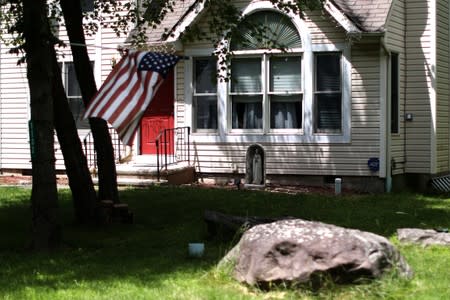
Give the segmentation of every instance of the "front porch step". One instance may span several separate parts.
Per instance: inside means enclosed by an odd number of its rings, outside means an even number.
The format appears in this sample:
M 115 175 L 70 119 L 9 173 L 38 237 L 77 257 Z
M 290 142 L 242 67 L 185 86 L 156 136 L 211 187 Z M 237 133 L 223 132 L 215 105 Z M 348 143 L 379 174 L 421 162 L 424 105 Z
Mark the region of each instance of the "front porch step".
M 144 166 L 140 164 L 130 164 L 120 164 L 116 166 L 117 180 L 119 186 L 131 186 L 142 187 L 155 185 L 168 184 L 177 185 L 191 183 L 195 181 L 195 171 L 193 166 L 190 166 L 186 163 L 181 163 L 169 166 L 168 169 L 160 172 L 160 180 L 157 179 L 157 168 L 153 166 Z M 98 178 L 93 178 L 94 183 L 98 185 Z
M 157 179 L 132 178 L 124 178 L 118 175 L 117 180 L 118 187 L 119 186 L 125 186 L 142 187 L 146 187 L 158 185 L 167 184 L 167 180 L 161 178 L 159 182 Z M 94 184 L 98 185 L 98 178 L 94 176 L 93 180 Z

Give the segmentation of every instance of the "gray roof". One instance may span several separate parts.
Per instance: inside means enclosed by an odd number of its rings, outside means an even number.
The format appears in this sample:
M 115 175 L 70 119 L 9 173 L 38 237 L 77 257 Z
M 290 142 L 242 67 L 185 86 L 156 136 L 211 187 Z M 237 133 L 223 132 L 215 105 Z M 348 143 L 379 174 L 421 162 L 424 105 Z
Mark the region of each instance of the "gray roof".
M 387 19 L 391 5 L 393 0 L 331 0 L 339 10 L 343 13 L 359 28 L 364 32 L 384 32 Z
M 154 43 L 163 42 L 165 33 L 165 31 L 172 32 L 176 27 L 191 10 L 195 9 L 198 0 L 185 0 L 181 1 L 177 1 L 177 5 L 174 6 L 172 12 L 168 12 L 165 17 L 161 22 L 156 28 L 151 28 L 147 29 L 147 34 L 150 43 Z
M 363 32 L 384 32 L 385 26 L 391 5 L 393 0 L 328 0 L 332 3 L 357 27 Z M 173 12 L 169 12 L 161 23 L 157 28 L 147 30 L 147 34 L 150 43 L 157 43 L 164 42 L 164 37 L 163 37 L 165 30 L 172 32 L 183 20 L 188 13 L 197 8 L 196 5 L 200 0 L 185 0 L 181 1 L 176 1 L 179 3 L 174 8 Z

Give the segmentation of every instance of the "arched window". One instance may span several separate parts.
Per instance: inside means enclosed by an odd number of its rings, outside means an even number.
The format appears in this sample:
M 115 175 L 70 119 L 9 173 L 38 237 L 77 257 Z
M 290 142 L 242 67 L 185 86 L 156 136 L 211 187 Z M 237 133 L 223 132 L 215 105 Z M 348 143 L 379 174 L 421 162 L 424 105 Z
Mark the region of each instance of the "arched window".
M 296 27 L 286 15 L 272 11 L 259 11 L 246 17 L 238 27 L 237 34 L 232 37 L 230 48 L 233 52 L 233 57 L 231 61 L 230 99 L 231 103 L 231 129 L 237 131 L 241 130 L 260 131 L 264 132 L 285 130 L 298 131 L 302 129 L 303 117 L 303 89 L 301 39 Z M 291 51 L 287 52 L 277 51 L 273 48 L 280 48 Z M 275 51 L 260 52 L 260 49 L 270 49 Z
M 271 11 L 260 11 L 246 17 L 236 30 L 236 34 L 231 42 L 231 50 L 244 50 L 269 49 L 277 47 L 281 47 L 286 49 L 297 48 L 301 48 L 302 44 L 300 36 L 296 28 L 288 17 L 279 13 Z

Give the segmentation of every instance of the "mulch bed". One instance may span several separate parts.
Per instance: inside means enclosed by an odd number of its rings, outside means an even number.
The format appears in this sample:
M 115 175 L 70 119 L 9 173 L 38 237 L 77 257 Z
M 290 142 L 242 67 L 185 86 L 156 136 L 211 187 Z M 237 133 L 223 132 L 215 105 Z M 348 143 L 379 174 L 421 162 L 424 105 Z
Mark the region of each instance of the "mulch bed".
M 31 185 L 32 183 L 32 178 L 31 176 L 23 175 L 18 175 L 15 174 L 11 175 L 0 175 L 0 185 L 24 186 Z M 57 184 L 62 185 L 67 185 L 68 183 L 67 177 L 62 175 L 58 175 L 57 178 Z
M 282 193 L 294 195 L 299 194 L 309 194 L 332 195 L 334 194 L 334 188 L 325 186 L 312 186 L 292 185 L 286 186 L 271 184 L 266 186 L 261 190 L 274 193 Z M 32 184 L 32 176 L 20 175 L 15 174 L 13 175 L 0 175 L 0 185 L 27 186 Z M 194 184 L 189 184 L 189 186 L 203 188 L 212 188 L 232 190 L 236 190 L 237 188 L 234 184 L 222 185 L 202 183 L 196 183 Z M 66 176 L 62 175 L 57 175 L 57 185 L 68 185 L 68 181 Z M 353 192 L 344 190 L 341 193 L 345 195 Z
M 292 185 L 282 185 L 270 184 L 259 190 L 263 191 L 275 193 L 282 193 L 294 195 L 299 194 L 310 194 L 331 195 L 335 194 L 334 187 L 320 186 L 314 186 Z M 222 185 L 202 183 L 197 183 L 195 184 L 189 184 L 188 186 L 203 188 L 212 188 L 232 190 L 237 190 L 237 186 L 232 184 Z M 342 195 L 354 194 L 355 192 L 350 191 L 346 190 L 342 190 Z

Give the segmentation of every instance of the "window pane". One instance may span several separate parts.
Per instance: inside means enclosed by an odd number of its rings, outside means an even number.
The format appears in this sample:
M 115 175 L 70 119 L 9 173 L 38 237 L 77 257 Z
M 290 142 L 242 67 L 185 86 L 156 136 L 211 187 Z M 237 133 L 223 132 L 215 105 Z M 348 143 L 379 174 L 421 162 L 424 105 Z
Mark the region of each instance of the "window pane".
M 194 102 L 195 100 L 195 114 L 196 114 L 194 118 L 196 123 L 195 128 L 200 129 L 217 129 L 217 96 L 207 96 L 205 97 L 195 97 Z
M 391 57 L 391 133 L 398 133 L 399 131 L 399 75 L 398 54 L 392 52 Z
M 332 94 L 320 94 L 316 95 L 316 129 L 318 132 L 326 130 L 332 130 L 334 131 L 341 130 L 341 95 L 336 93 Z
M 301 91 L 301 57 L 296 57 L 292 56 L 290 57 L 271 57 L 270 62 L 270 92 L 284 92 Z
M 206 58 L 202 59 L 196 59 L 194 63 L 195 73 L 195 93 L 216 93 L 217 89 L 217 85 L 216 72 L 217 74 L 216 65 L 216 58 Z
M 66 84 L 67 96 L 71 97 L 76 96 L 76 97 L 81 96 L 81 92 L 79 86 L 76 75 L 75 68 L 73 63 L 66 63 L 67 73 L 67 80 Z
M 243 22 L 239 24 L 230 46 L 231 50 L 269 49 L 276 47 L 283 47 L 287 49 L 292 48 L 298 48 L 302 47 L 301 39 L 297 29 L 294 25 L 289 17 L 279 13 L 271 11 L 260 11 L 246 16 Z
M 231 87 L 231 91 L 234 92 L 248 93 L 255 92 L 261 92 L 262 87 L 261 74 L 261 62 L 260 58 L 241 58 L 239 59 L 233 59 L 232 62 Z
M 76 123 L 76 127 L 79 129 L 86 129 L 90 128 L 88 120 L 83 120 L 83 115 L 85 110 L 83 102 L 81 97 L 77 98 L 72 98 L 68 99 L 69 103 L 69 106 L 73 116 Z
M 237 129 L 262 129 L 263 125 L 262 116 L 262 97 L 256 96 L 233 96 L 232 111 L 232 128 Z
M 333 53 L 331 54 L 320 54 L 316 55 L 316 91 L 341 91 L 341 71 L 340 54 Z
M 297 129 L 301 128 L 302 120 L 302 116 L 301 99 L 298 99 L 302 96 L 291 96 L 287 97 L 279 96 L 272 96 L 271 98 L 270 109 L 271 113 L 270 120 L 270 125 L 272 129 L 279 129 L 284 128 Z

